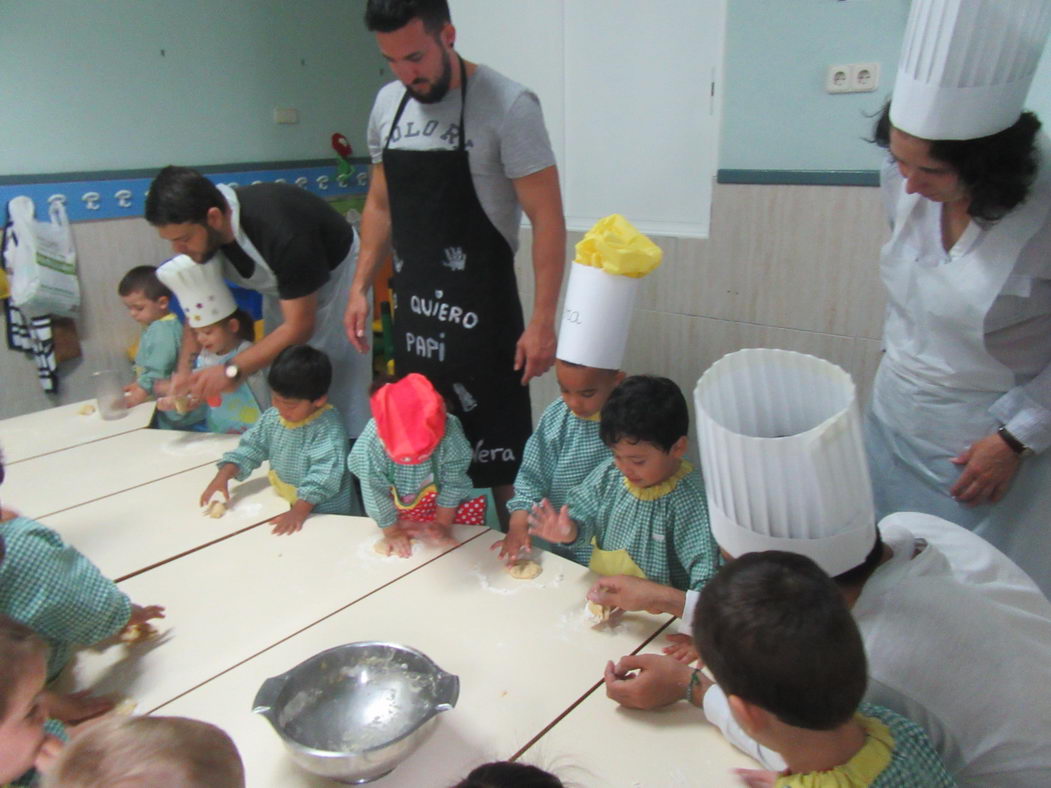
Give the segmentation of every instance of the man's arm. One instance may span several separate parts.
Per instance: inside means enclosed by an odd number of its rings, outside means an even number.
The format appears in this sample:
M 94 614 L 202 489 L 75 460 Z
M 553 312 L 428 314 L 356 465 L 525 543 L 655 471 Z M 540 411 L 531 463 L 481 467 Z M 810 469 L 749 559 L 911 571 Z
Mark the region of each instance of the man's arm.
M 241 374 L 241 381 L 232 381 L 227 378 L 223 366 L 208 367 L 194 373 L 191 382 L 191 392 L 199 399 L 203 400 L 220 395 L 224 391 L 235 389 L 248 376 L 269 365 L 283 349 L 291 345 L 307 342 L 314 333 L 317 311 L 317 294 L 313 293 L 302 297 L 279 300 L 283 323 L 249 348 L 235 356 L 230 362 L 236 364 Z
M 369 293 L 378 269 L 391 253 L 391 225 L 388 192 L 382 163 L 377 163 L 372 166 L 370 185 L 362 217 L 360 247 L 354 279 L 351 286 L 343 322 L 350 342 L 361 353 L 368 352 L 370 328 L 367 324 L 369 309 Z
M 535 289 L 533 312 L 516 347 L 515 370 L 523 370 L 522 383 L 526 384 L 531 378 L 541 375 L 549 369 L 554 361 L 556 345 L 554 319 L 563 276 L 566 234 L 557 170 L 553 165 L 535 173 L 513 180 L 517 198 L 532 225 L 533 238 L 532 249 Z

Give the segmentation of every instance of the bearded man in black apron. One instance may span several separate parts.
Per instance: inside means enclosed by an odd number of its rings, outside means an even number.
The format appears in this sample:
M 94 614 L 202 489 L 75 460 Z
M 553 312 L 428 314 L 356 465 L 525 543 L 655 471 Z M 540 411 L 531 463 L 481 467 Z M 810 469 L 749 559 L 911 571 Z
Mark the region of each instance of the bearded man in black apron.
M 565 232 L 556 167 L 537 98 L 532 92 L 483 65 L 467 63 L 454 52 L 455 32 L 445 0 L 368 0 L 366 22 L 397 79 L 379 92 L 369 122 L 369 145 L 374 167 L 362 223 L 362 246 L 345 316 L 347 335 L 360 352 L 366 352 L 368 293 L 378 266 L 393 252 L 395 305 L 395 365 L 399 375 L 415 371 L 428 376 L 461 421 L 474 453 L 469 472 L 476 487 L 492 487 L 501 524 L 506 528 L 506 505 L 532 424 L 527 382 L 551 367 L 555 350 L 554 317 L 564 264 Z M 532 222 L 536 295 L 532 319 L 524 325 L 513 266 L 522 209 Z

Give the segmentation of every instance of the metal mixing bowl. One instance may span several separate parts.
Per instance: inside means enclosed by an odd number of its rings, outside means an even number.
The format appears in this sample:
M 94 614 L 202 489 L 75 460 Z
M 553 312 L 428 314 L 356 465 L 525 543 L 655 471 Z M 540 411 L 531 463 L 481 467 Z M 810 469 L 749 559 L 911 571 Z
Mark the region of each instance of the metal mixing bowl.
M 442 670 L 424 654 L 408 646 L 382 642 L 359 642 L 334 647 L 311 657 L 285 673 L 265 680 L 254 699 L 253 711 L 266 717 L 279 735 L 293 760 L 309 772 L 341 782 L 357 784 L 375 780 L 390 772 L 418 746 L 439 712 L 450 710 L 458 702 L 459 678 Z

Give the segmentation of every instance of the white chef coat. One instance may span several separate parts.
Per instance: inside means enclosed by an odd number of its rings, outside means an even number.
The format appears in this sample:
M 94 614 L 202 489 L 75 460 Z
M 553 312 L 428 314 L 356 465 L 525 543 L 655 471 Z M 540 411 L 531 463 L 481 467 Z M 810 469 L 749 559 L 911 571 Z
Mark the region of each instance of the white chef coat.
M 900 513 L 889 516 L 879 523 L 884 542 L 893 550 L 893 557 L 875 570 L 852 610 L 864 640 L 869 664 L 869 684 L 864 700 L 887 707 L 915 721 L 927 732 L 938 754 L 961 786 L 1020 788 L 1051 784 L 1051 604 L 1027 576 L 1003 554 L 969 531 L 939 518 L 919 513 Z M 736 745 L 774 770 L 784 768 L 779 755 L 757 745 L 734 723 L 722 692 L 715 686 L 705 694 L 704 713 Z

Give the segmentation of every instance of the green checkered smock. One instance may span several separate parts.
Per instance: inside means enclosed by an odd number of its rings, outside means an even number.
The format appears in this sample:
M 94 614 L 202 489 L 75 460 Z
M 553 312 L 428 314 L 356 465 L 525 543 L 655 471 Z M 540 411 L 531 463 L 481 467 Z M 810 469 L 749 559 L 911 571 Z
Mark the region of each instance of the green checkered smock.
M 0 535 L 4 540 L 5 554 L 0 566 L 0 612 L 20 621 L 41 635 L 50 646 L 47 670 L 49 680 L 57 676 L 77 647 L 91 645 L 119 633 L 128 622 L 132 608 L 130 599 L 77 550 L 65 544 L 57 533 L 28 518 L 18 517 L 0 523 Z
M 669 490 L 652 500 L 644 500 L 629 488 L 629 484 L 611 459 L 591 472 L 587 478 L 568 494 L 569 515 L 578 524 L 578 536 L 575 544 L 589 544 L 594 537 L 597 548 L 609 551 L 624 549 L 649 580 L 683 590 L 698 590 L 713 576 L 719 565 L 720 555 L 710 530 L 704 486 L 700 471 L 684 461 L 677 481 L 673 478 L 663 483 Z
M 348 468 L 360 480 L 363 503 L 367 514 L 383 529 L 396 523 L 399 514 L 392 497 L 392 488 L 403 503 L 411 503 L 424 488 L 433 483 L 437 489 L 436 506 L 454 508 L 470 497 L 474 487 L 466 472 L 472 457 L 472 451 L 457 417 L 447 413 L 444 436 L 428 460 L 417 465 L 399 464 L 390 459 L 377 432 L 375 419 L 370 419 L 352 449 L 347 462 Z
M 170 314 L 151 323 L 143 330 L 134 362 L 136 381 L 148 394 L 154 394 L 153 387 L 157 380 L 170 378 L 176 367 L 183 334 L 183 326 L 174 315 Z
M 241 436 L 238 448 L 223 455 L 218 464 L 233 463 L 240 467 L 235 479 L 242 481 L 266 460 L 283 483 L 294 486 L 299 499 L 314 504 L 313 513 L 351 514 L 351 480 L 346 468 L 349 440 L 339 412 L 330 405 L 326 405 L 308 418 L 293 424 L 283 421 L 275 407 L 270 408 Z
M 508 511 L 529 510 L 546 497 L 557 509 L 567 501 L 570 490 L 581 482 L 599 465 L 609 460 L 612 454 L 599 436 L 600 421 L 582 419 L 574 415 L 560 397 L 546 408 L 525 447 L 522 461 L 514 483 L 514 495 L 507 504 Z M 583 565 L 587 566 L 592 550 L 590 543 L 576 543 L 570 546 L 556 545 L 534 538 L 534 542 L 547 549 L 551 549 Z
M 863 703 L 858 710 L 864 725 L 874 719 L 884 724 L 893 738 L 889 764 L 872 779 L 858 756 L 839 767 L 822 772 L 782 776 L 775 783 L 776 788 L 840 788 L 844 786 L 871 786 L 875 788 L 903 788 L 907 787 L 938 788 L 954 788 L 957 784 L 944 767 L 925 733 L 917 724 L 884 707 Z M 868 740 L 874 738 L 870 730 Z M 879 749 L 886 752 L 881 743 Z

